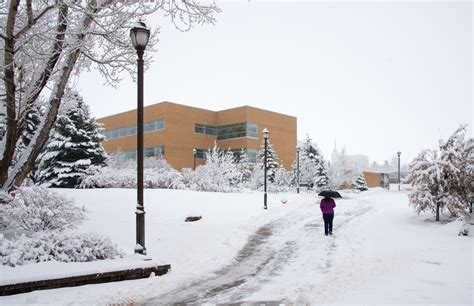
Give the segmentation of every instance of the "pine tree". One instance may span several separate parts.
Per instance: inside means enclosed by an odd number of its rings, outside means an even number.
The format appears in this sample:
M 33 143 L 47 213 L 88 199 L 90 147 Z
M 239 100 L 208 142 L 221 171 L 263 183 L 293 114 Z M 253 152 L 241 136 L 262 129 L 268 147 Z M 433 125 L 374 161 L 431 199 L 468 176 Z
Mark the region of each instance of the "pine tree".
M 33 109 L 29 114 L 28 112 L 25 122 L 25 126 L 24 130 L 23 130 L 19 140 L 19 146 L 18 151 L 23 151 L 29 144 L 41 121 L 41 117 L 39 108 L 38 107 L 34 107 L 34 111 Z
M 267 143 L 267 176 L 268 180 L 271 184 L 275 182 L 276 171 L 278 170 L 279 166 L 277 153 L 274 151 L 273 146 L 270 141 L 268 138 Z M 258 153 L 258 158 L 261 162 L 260 168 L 262 169 L 264 168 L 265 146 L 264 141 L 261 148 Z
M 251 178 L 253 173 L 252 169 L 252 165 L 250 164 L 246 150 L 243 147 L 240 152 L 239 157 L 237 161 L 237 167 L 240 174 L 240 183 L 244 183 L 249 182 Z
M 364 191 L 368 190 L 367 183 L 366 185 L 365 177 L 363 175 L 359 175 L 355 182 L 353 183 L 352 188 L 355 189 L 362 191 Z
M 62 187 L 73 188 L 79 186 L 80 182 L 84 176 L 87 169 L 92 165 L 105 165 L 107 156 L 101 144 L 105 137 L 99 133 L 99 126 L 95 119 L 90 117 L 90 112 L 88 107 L 80 96 L 76 93 L 69 95 L 68 107 L 64 109 L 57 119 L 53 129 L 48 143 L 39 158 L 39 168 L 38 175 L 39 183 L 49 187 Z
M 311 139 L 308 134 L 307 137 L 303 143 L 299 155 L 300 183 L 315 186 L 318 188 L 322 188 L 328 185 L 329 180 L 328 177 L 327 168 L 324 159 L 316 145 L 312 143 Z M 294 173 L 296 173 L 296 160 L 293 165 Z

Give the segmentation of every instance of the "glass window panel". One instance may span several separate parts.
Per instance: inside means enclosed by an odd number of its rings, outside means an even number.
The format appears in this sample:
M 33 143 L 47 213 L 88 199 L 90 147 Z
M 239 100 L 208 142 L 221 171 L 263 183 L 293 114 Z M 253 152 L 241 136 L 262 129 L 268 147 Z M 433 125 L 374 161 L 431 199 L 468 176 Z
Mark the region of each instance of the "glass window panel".
M 144 131 L 147 132 L 153 131 L 155 129 L 154 122 L 148 122 L 144 124 Z
M 157 130 L 165 129 L 164 128 L 164 119 L 159 119 L 158 121 L 157 119 L 156 126 Z
M 122 128 L 118 130 L 119 137 L 123 137 L 128 135 L 128 133 L 127 128 Z
M 196 159 L 206 159 L 206 150 L 200 149 L 196 149 Z
M 257 159 L 258 151 L 259 150 L 251 148 L 247 148 L 246 151 L 248 160 L 252 163 L 256 163 Z
M 204 126 L 199 125 L 195 125 L 195 133 L 197 133 L 204 134 L 205 132 L 205 130 Z
M 145 148 L 144 152 L 144 156 L 146 157 L 150 157 L 155 156 L 154 148 Z

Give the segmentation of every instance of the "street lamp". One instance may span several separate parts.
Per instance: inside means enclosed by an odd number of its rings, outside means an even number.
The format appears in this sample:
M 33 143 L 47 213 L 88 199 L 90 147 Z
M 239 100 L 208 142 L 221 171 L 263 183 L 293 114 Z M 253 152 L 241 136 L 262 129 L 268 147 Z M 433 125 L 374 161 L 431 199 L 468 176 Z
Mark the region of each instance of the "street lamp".
M 300 187 L 300 176 L 299 161 L 299 157 L 300 149 L 297 145 L 296 149 L 297 155 L 297 192 L 299 195 Z
M 143 86 L 144 64 L 143 57 L 150 35 L 150 31 L 142 20 L 135 23 L 130 31 L 130 36 L 133 47 L 136 49 L 138 57 L 137 62 L 138 69 L 137 74 L 137 205 L 135 213 L 136 215 L 136 240 L 135 253 L 143 254 L 146 255 L 145 238 L 145 216 L 143 196 L 143 181 L 144 133 L 143 98 Z
M 195 171 L 196 167 L 196 157 L 197 151 L 195 147 L 193 150 L 193 171 Z
M 268 140 L 270 132 L 269 132 L 267 128 L 265 128 L 262 132 L 262 133 L 264 140 L 264 209 L 267 209 L 267 156 Z
M 400 185 L 401 181 L 400 176 L 400 158 L 401 152 L 399 152 L 401 151 L 397 152 L 398 158 L 398 191 L 400 191 Z

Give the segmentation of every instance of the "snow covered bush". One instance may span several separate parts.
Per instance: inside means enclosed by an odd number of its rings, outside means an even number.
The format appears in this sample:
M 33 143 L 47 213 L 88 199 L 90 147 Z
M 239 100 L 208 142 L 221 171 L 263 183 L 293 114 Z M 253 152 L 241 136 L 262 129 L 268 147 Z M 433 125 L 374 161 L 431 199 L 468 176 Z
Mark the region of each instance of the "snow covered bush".
M 33 234 L 31 238 L 23 235 L 13 240 L 8 240 L 0 233 L 0 259 L 3 265 L 15 266 L 30 263 L 49 261 L 72 262 L 83 262 L 120 257 L 123 257 L 123 253 L 117 250 L 116 246 L 111 243 L 110 239 L 94 234 L 78 234 L 54 232 L 41 232 Z
M 83 179 L 80 185 L 81 188 L 135 188 L 137 180 L 136 161 L 123 159 L 115 157 L 111 157 L 107 160 L 108 165 L 104 167 L 92 167 L 88 170 L 87 174 Z M 174 169 L 164 160 L 151 157 L 144 160 L 144 184 L 145 188 L 183 189 L 184 187 L 180 173 Z
M 225 192 L 232 192 L 240 189 L 241 172 L 240 172 L 237 164 L 235 161 L 233 153 L 229 151 L 222 151 L 215 145 L 213 149 L 208 151 L 206 155 L 206 163 L 196 168 L 195 172 L 187 171 L 183 171 L 183 182 L 187 189 L 202 191 Z
M 465 222 L 468 218 L 467 208 L 470 204 L 469 194 L 473 192 L 472 180 L 474 160 L 474 140 L 471 138 L 465 139 L 466 126 L 462 125 L 450 136 L 446 142 L 440 141 L 439 152 L 435 150 L 423 150 L 409 165 L 409 174 L 407 180 L 413 187 L 413 191 L 409 193 L 409 205 L 413 206 L 415 210 L 418 214 L 423 211 L 431 211 L 436 214 L 436 220 L 439 221 L 439 214 L 445 209 L 449 211 L 451 217 L 461 217 Z
M 67 198 L 51 190 L 40 187 L 22 187 L 15 191 L 13 199 L 5 204 L 0 205 L 0 212 L 1 218 L 7 222 L 7 226 L 16 228 L 20 228 L 29 232 L 52 231 L 62 231 L 76 227 L 86 219 L 85 214 L 79 207 L 75 206 L 73 200 Z

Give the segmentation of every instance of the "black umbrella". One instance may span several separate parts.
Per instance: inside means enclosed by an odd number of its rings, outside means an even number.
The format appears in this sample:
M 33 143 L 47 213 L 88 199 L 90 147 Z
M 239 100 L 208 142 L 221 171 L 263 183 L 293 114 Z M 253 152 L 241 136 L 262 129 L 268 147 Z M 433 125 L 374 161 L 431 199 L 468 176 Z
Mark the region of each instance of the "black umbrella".
M 342 197 L 337 191 L 327 190 L 323 190 L 325 191 L 321 191 L 318 195 L 323 197 L 338 198 L 342 198 Z

